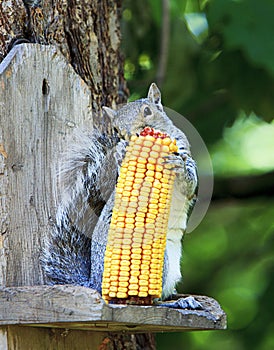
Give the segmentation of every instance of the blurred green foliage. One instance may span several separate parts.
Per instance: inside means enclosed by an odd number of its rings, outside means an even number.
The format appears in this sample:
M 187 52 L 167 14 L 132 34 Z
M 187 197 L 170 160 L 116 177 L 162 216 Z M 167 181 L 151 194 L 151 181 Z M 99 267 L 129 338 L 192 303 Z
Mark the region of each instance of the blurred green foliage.
M 273 270 L 274 256 L 274 240 L 273 201 L 263 199 L 254 201 L 246 200 L 239 202 L 232 200 L 226 203 L 214 203 L 201 225 L 192 234 L 185 237 L 184 246 L 183 272 L 184 278 L 180 291 L 190 291 L 195 294 L 211 295 L 219 301 L 228 315 L 228 331 L 199 332 L 165 335 L 158 335 L 158 345 L 157 349 L 162 350 L 168 349 L 172 350 L 184 348 L 209 350 L 254 349 L 265 350 L 273 348 L 269 345 L 274 343 L 274 306 L 272 299 L 274 288 Z
M 167 64 L 165 77 L 161 87 L 164 92 L 164 103 L 169 107 L 186 116 L 196 127 L 206 142 L 211 143 L 222 136 L 223 126 L 232 124 L 241 108 L 247 114 L 253 111 L 257 115 L 268 122 L 273 119 L 274 99 L 274 47 L 273 43 L 274 23 L 273 19 L 274 5 L 273 0 L 263 0 L 259 2 L 255 0 L 212 0 L 208 1 L 190 0 L 170 0 L 170 38 L 167 53 Z M 124 5 L 122 29 L 123 33 L 123 48 L 126 59 L 125 70 L 130 89 L 134 94 L 133 98 L 145 95 L 150 82 L 157 80 L 157 72 L 160 55 L 161 37 L 161 2 L 157 0 L 141 0 L 137 1 L 125 0 Z M 210 132 L 207 131 L 210 124 Z
M 209 147 L 215 172 L 219 178 L 229 178 L 234 176 L 262 174 L 274 169 L 274 76 L 274 0 L 170 0 L 169 46 L 167 52 L 167 65 L 164 79 L 161 83 L 164 104 L 187 117 L 197 129 Z M 163 334 L 157 336 L 158 350 L 175 349 L 267 350 L 274 348 L 274 306 L 272 299 L 274 292 L 274 218 L 273 213 L 274 199 L 261 197 L 237 199 L 231 197 L 213 201 L 205 218 L 198 228 L 184 239 L 184 257 L 182 265 L 184 281 L 179 287 L 180 292 L 210 295 L 218 300 L 228 315 L 228 330 Z M 161 0 L 124 0 L 122 28 L 125 60 L 125 72 L 133 99 L 146 95 L 149 84 L 157 79 L 160 58 L 162 15 Z
M 231 128 L 224 128 L 223 137 L 211 147 L 211 157 L 215 174 L 219 176 L 228 177 L 234 175 L 246 175 L 262 173 L 273 170 L 274 168 L 274 122 L 268 123 L 261 120 L 252 113 L 248 118 L 241 112 L 239 116 Z

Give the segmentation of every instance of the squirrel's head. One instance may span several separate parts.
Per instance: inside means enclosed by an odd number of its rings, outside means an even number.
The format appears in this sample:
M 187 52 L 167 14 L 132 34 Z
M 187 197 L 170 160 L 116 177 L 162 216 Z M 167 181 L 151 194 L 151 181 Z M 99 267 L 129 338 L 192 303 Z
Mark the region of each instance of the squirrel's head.
M 138 134 L 142 131 L 145 126 L 149 126 L 153 128 L 162 130 L 165 125 L 170 123 L 169 119 L 165 113 L 163 107 L 161 103 L 161 95 L 160 91 L 155 83 L 152 83 L 150 86 L 147 97 L 145 98 L 124 104 L 124 105 L 116 110 L 107 107 L 103 107 L 103 110 L 108 116 L 112 122 L 113 128 L 115 128 L 121 137 L 127 140 L 134 134 Z

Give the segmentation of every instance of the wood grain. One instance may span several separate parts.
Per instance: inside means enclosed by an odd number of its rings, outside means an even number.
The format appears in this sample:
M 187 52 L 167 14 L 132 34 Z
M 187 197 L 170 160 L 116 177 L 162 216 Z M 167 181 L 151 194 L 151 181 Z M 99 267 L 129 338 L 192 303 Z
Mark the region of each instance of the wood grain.
M 226 326 L 226 317 L 219 305 L 214 299 L 203 296 L 194 296 L 204 306 L 204 310 L 182 310 L 152 305 L 153 306 L 120 305 L 106 304 L 97 292 L 89 288 L 68 285 L 58 286 L 51 286 L 15 287 L 0 289 L 0 325 L 29 325 L 33 326 L 87 330 L 108 331 L 116 332 L 129 331 L 132 333 L 148 331 L 152 332 L 169 331 L 177 331 L 207 329 L 224 329 Z
M 89 89 L 83 81 L 66 62 L 62 55 L 53 46 L 43 46 L 35 44 L 23 44 L 15 47 L 8 55 L 0 66 L 0 83 L 1 89 L 0 112 L 1 119 L 0 136 L 0 142 L 4 147 L 7 157 L 0 155 L 0 194 L 1 207 L 0 211 L 1 223 L 2 245 L 6 248 L 0 252 L 1 259 L 0 268 L 0 282 L 8 286 L 43 284 L 43 276 L 39 261 L 40 252 L 44 239 L 51 228 L 51 218 L 55 213 L 62 189 L 57 177 L 59 163 L 58 158 L 67 147 L 68 137 L 73 131 L 75 127 L 85 127 L 91 130 L 93 121 L 91 109 L 91 94 Z

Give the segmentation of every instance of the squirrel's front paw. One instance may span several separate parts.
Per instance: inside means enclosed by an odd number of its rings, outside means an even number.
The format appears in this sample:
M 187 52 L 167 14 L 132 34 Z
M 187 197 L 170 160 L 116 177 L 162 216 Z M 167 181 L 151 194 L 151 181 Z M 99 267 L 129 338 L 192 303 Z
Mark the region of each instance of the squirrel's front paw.
M 198 182 L 197 168 L 195 162 L 187 151 L 183 150 L 185 151 L 175 152 L 165 157 L 164 164 L 169 164 L 171 170 L 176 172 L 177 177 L 182 185 L 182 189 L 181 192 L 186 193 L 187 197 L 192 199 L 196 194 Z
M 164 164 L 168 164 L 170 165 L 170 169 L 178 173 L 185 171 L 185 162 L 187 158 L 187 154 L 185 152 L 183 153 L 173 152 L 173 153 L 169 155 L 164 157 L 163 165 Z
M 164 307 L 174 308 L 179 309 L 185 309 L 198 310 L 202 310 L 204 309 L 200 302 L 199 302 L 192 296 L 187 296 L 189 297 L 184 297 L 177 299 L 179 300 L 174 301 L 158 302 L 158 305 Z

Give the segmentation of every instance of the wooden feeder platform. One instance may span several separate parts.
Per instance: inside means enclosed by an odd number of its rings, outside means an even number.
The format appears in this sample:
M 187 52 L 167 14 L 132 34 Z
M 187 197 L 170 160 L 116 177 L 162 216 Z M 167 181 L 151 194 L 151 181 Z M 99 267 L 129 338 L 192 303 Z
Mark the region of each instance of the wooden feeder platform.
M 149 306 L 125 305 L 106 304 L 97 292 L 89 288 L 67 285 L 20 287 L 0 288 L 0 325 L 19 325 L 41 327 L 59 328 L 111 332 L 128 332 L 133 333 L 142 332 L 168 332 L 196 330 L 226 329 L 226 316 L 222 309 L 214 299 L 204 296 L 195 296 L 196 300 L 200 302 L 205 310 L 197 310 L 175 309 L 153 305 Z

